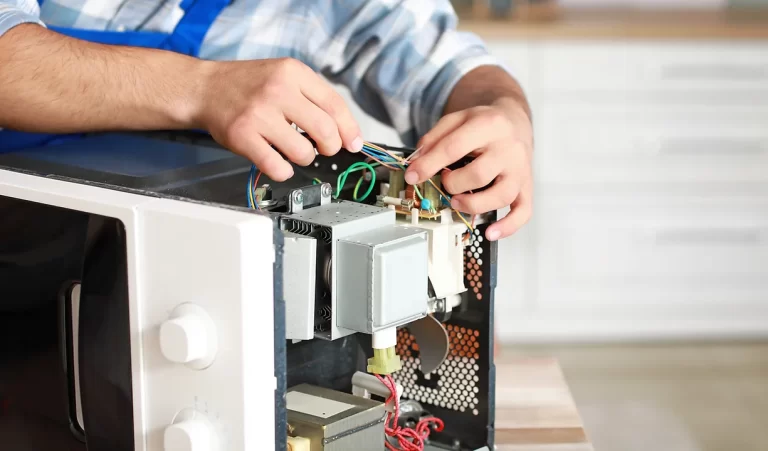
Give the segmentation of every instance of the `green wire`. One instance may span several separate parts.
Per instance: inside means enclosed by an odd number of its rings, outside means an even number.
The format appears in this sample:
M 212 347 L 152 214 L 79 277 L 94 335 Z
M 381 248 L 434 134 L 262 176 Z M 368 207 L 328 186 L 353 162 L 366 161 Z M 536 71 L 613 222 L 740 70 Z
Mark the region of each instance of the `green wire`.
M 358 200 L 358 195 L 359 189 L 365 177 L 363 175 L 358 181 L 355 186 L 353 193 L 353 200 Z
M 415 192 L 421 201 L 423 198 L 417 186 L 415 185 L 413 185 Z
M 370 195 L 374 188 L 376 180 L 376 175 L 374 167 L 379 165 L 381 163 L 374 163 L 370 164 L 365 162 L 356 162 L 339 175 L 337 181 L 337 188 L 333 198 L 337 199 L 340 196 L 341 190 L 346 183 L 347 177 L 353 172 L 364 170 L 370 171 L 371 175 L 370 185 L 362 197 L 358 197 L 359 189 L 365 177 L 361 177 L 356 184 L 353 193 L 353 199 L 356 201 L 363 201 Z M 314 178 L 313 184 L 323 183 L 318 178 Z
M 365 200 L 373 190 L 376 180 L 375 170 L 373 165 L 363 162 L 356 162 L 339 175 L 337 182 L 337 189 L 334 197 L 337 198 L 340 196 L 341 190 L 346 183 L 346 180 L 349 174 L 353 172 L 364 170 L 366 169 L 370 171 L 372 176 L 370 184 L 368 188 L 361 198 L 358 198 L 356 194 L 359 188 L 359 185 L 353 194 L 353 199 L 357 201 Z M 357 185 L 361 184 L 360 180 Z

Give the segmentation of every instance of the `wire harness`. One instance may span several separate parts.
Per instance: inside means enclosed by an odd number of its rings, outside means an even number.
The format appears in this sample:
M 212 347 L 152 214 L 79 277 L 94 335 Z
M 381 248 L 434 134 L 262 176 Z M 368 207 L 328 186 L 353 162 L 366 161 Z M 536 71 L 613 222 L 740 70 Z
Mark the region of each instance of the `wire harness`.
M 354 172 L 365 171 L 356 184 L 353 193 L 353 200 L 360 202 L 364 201 L 373 191 L 376 181 L 375 167 L 381 165 L 393 170 L 399 170 L 404 171 L 414 157 L 420 152 L 421 148 L 417 149 L 405 159 L 373 143 L 365 142 L 361 151 L 371 162 L 356 162 L 338 176 L 334 198 L 338 199 L 349 175 Z M 259 201 L 256 194 L 258 181 L 262 173 L 252 164 L 248 180 L 247 193 L 247 203 L 249 208 L 260 210 Z M 452 207 L 452 209 L 471 232 L 474 230 L 475 217 L 473 215 L 471 222 L 460 212 Z M 451 196 L 445 193 L 431 178 L 427 180 L 440 195 L 448 206 L 451 201 Z M 360 188 L 367 174 L 371 174 L 368 188 L 362 196 L 358 195 Z M 413 186 L 415 195 L 423 202 L 425 200 L 417 186 Z M 321 183 L 320 179 L 314 179 L 314 183 Z M 435 208 L 430 205 L 430 210 Z
M 400 407 L 395 380 L 391 375 L 385 376 L 376 375 L 380 382 L 390 390 L 390 394 L 385 403 L 393 406 L 393 411 L 388 413 L 385 422 L 385 435 L 397 442 L 397 447 L 389 442 L 389 440 L 385 440 L 385 446 L 390 451 L 423 451 L 426 442 L 429 436 L 432 431 L 441 432 L 444 428 L 444 422 L 438 418 L 434 417 L 428 417 L 423 419 L 418 422 L 415 428 L 403 428 L 398 425 L 399 413 Z

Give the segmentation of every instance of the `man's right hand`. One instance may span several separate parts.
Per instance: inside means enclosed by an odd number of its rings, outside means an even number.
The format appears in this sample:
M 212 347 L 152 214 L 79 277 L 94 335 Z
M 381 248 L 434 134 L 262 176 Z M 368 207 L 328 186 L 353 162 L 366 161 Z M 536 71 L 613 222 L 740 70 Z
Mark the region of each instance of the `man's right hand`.
M 318 74 L 298 60 L 286 58 L 249 61 L 223 62 L 203 62 L 205 75 L 194 120 L 211 133 L 220 144 L 254 162 L 260 170 L 272 180 L 284 181 L 293 175 L 292 167 L 283 157 L 299 165 L 308 166 L 315 158 L 314 146 L 291 126 L 293 122 L 316 141 L 319 154 L 333 155 L 343 147 L 356 152 L 362 148 L 363 143 L 359 126 L 339 94 Z

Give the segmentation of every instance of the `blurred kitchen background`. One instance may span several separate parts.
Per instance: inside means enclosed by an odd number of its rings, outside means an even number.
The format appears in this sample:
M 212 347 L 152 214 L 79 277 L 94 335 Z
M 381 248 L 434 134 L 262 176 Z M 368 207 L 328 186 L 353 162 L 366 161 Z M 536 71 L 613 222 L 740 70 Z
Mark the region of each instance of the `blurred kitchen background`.
M 524 86 L 534 111 L 536 199 L 534 218 L 522 232 L 500 244 L 499 282 L 496 299 L 498 340 L 502 343 L 501 360 L 521 355 L 558 356 L 596 451 L 753 451 L 768 449 L 768 339 L 768 278 L 768 0 L 565 0 L 555 1 L 489 0 L 455 0 L 462 29 L 480 34 Z M 371 119 L 362 122 L 366 138 L 396 144 L 398 136 Z

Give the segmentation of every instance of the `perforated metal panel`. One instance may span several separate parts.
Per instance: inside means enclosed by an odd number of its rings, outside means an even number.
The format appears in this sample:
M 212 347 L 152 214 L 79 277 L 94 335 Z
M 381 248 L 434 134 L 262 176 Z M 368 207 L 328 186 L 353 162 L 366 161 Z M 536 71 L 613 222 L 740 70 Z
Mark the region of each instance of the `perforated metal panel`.
M 494 401 L 495 370 L 493 359 L 493 289 L 496 283 L 496 258 L 497 244 L 486 240 L 483 235 L 488 225 L 481 225 L 472 235 L 470 245 L 466 247 L 464 255 L 465 267 L 465 278 L 469 289 L 464 293 L 464 307 L 454 311 L 451 319 L 444 324 L 450 340 L 449 358 L 435 371 L 429 375 L 422 374 L 419 357 L 419 346 L 414 337 L 406 327 L 398 331 L 397 351 L 403 363 L 403 369 L 393 376 L 404 388 L 404 398 L 418 401 L 428 410 L 446 422 L 446 429 L 441 433 L 432 436 L 442 443 L 461 443 L 463 449 L 475 449 L 494 445 Z
M 403 363 L 403 368 L 397 376 L 398 381 L 404 386 L 404 394 L 406 398 L 460 412 L 470 412 L 474 415 L 478 415 L 479 374 L 480 368 L 478 364 L 479 354 L 477 350 L 480 344 L 476 337 L 480 335 L 478 331 L 448 324 L 447 328 L 451 342 L 450 354 L 444 363 L 426 379 L 420 370 L 420 362 L 418 356 L 418 346 L 413 335 L 405 329 L 400 330 L 398 336 L 398 351 Z
M 483 300 L 483 293 L 482 295 L 483 284 L 482 280 L 483 274 L 483 245 L 484 239 L 479 229 L 475 229 L 471 243 L 465 254 L 465 277 L 468 283 L 470 290 L 474 295 L 477 300 Z

